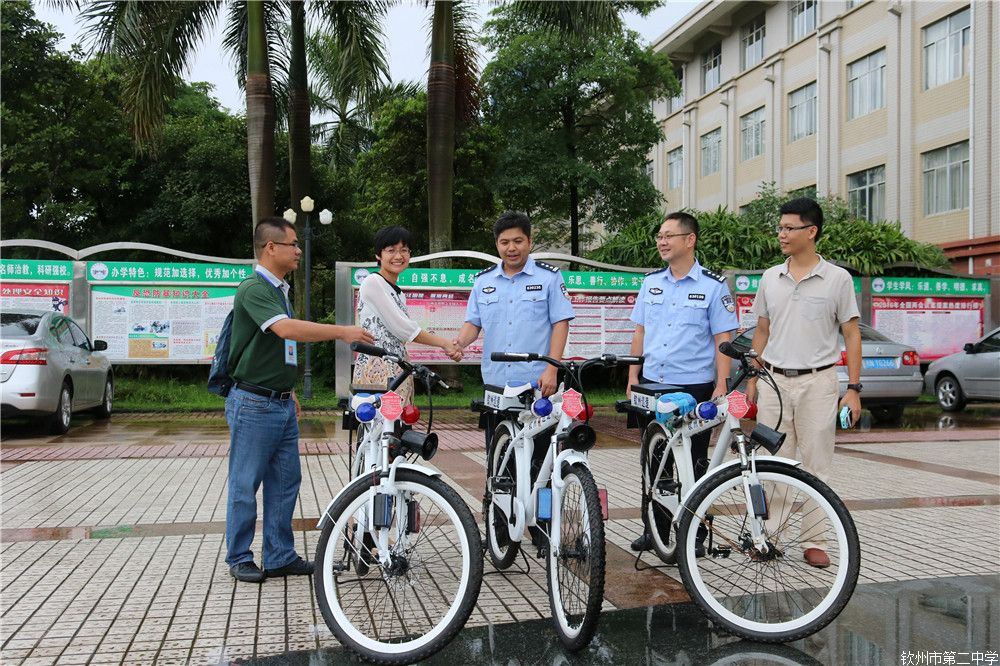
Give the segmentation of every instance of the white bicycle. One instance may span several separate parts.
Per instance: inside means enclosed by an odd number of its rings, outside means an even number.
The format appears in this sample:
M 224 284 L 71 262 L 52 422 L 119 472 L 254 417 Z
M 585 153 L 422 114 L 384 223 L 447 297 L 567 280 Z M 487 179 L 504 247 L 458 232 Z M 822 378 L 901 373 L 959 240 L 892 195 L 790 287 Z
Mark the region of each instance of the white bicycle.
M 483 575 L 482 544 L 475 518 L 459 494 L 439 478 L 439 471 L 409 461 L 418 457 L 429 460 L 438 449 L 429 415 L 427 433 L 412 429 L 420 414 L 414 406 L 403 407 L 395 390 L 412 374 L 429 386 L 445 383 L 427 367 L 408 363 L 378 347 L 353 342 L 352 350 L 393 360 L 402 370 L 383 394 L 353 396 L 347 426 L 358 428 L 358 448 L 349 463 L 352 479 L 329 504 L 321 517 L 314 578 L 317 598 L 325 621 L 338 640 L 348 649 L 367 660 L 385 664 L 408 664 L 431 656 L 447 645 L 467 622 L 478 597 Z
M 711 619 L 735 635 L 763 642 L 790 642 L 815 633 L 832 621 L 847 604 L 857 584 L 861 553 L 856 527 L 843 501 L 824 482 L 800 468 L 800 461 L 775 457 L 786 436 L 758 422 L 748 438 L 740 428 L 740 419 L 754 417 L 757 409 L 738 390 L 713 401 L 696 404 L 692 397 L 666 385 L 632 385 L 631 400 L 616 403 L 619 412 L 630 411 L 650 422 L 642 438 L 641 457 L 643 494 L 642 517 L 658 557 L 667 564 L 677 564 L 688 593 Z M 705 475 L 695 482 L 691 459 L 691 436 L 725 423 Z M 753 350 L 743 352 L 724 342 L 719 350 L 741 361 L 741 370 L 730 386 L 735 389 L 750 376 L 759 376 L 781 395 L 769 374 L 763 369 L 751 368 L 748 359 L 757 357 Z M 803 558 L 804 548 L 821 547 L 830 559 L 829 565 L 818 569 Z M 723 463 L 728 450 L 738 457 Z M 772 455 L 757 456 L 761 446 Z
M 486 549 L 496 569 L 506 569 L 513 564 L 528 530 L 532 542 L 538 547 L 538 557 L 546 559 L 549 597 L 555 628 L 564 646 L 575 651 L 589 644 L 596 630 L 603 599 L 605 568 L 604 518 L 607 513 L 606 496 L 601 496 L 588 465 L 587 452 L 596 442 L 596 433 L 587 422 L 592 411 L 583 396 L 580 374 L 591 365 L 611 366 L 641 362 L 640 358 L 606 355 L 579 363 L 572 361 L 562 362 L 534 353 L 493 353 L 490 359 L 501 362 L 527 362 L 541 360 L 563 370 L 570 387 L 546 399 L 530 385 L 515 387 L 486 387 L 483 403 L 473 403 L 476 411 L 489 411 L 502 419 L 495 429 L 487 455 L 488 467 L 483 512 L 486 525 Z

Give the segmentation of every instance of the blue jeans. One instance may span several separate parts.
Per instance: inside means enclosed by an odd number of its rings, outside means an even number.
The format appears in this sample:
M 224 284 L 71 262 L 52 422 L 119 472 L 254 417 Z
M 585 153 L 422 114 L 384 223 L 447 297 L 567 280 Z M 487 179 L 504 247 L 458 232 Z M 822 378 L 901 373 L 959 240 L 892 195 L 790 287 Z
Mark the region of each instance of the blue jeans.
M 231 434 L 226 525 L 227 563 L 230 567 L 255 560 L 251 549 L 257 516 L 256 493 L 263 482 L 263 549 L 262 561 L 264 569 L 275 569 L 291 563 L 297 557 L 291 523 L 301 482 L 301 472 L 298 447 L 299 431 L 294 401 L 270 399 L 233 387 L 226 400 L 225 411 Z

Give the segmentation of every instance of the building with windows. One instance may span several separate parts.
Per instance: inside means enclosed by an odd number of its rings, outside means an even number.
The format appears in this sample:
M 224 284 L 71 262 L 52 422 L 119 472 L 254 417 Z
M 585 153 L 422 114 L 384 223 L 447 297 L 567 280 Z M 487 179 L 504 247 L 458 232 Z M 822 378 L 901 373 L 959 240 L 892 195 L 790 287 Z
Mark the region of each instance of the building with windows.
M 755 1 L 706 0 L 655 42 L 654 49 L 671 57 L 683 89 L 680 95 L 653 105 L 664 136 L 651 155 L 653 180 L 671 207 L 739 209 L 753 199 L 762 183 L 773 181 L 780 190 L 841 196 L 862 218 L 899 220 L 910 238 L 943 245 L 960 271 L 1000 273 L 1000 3 L 989 1 L 827 0 Z

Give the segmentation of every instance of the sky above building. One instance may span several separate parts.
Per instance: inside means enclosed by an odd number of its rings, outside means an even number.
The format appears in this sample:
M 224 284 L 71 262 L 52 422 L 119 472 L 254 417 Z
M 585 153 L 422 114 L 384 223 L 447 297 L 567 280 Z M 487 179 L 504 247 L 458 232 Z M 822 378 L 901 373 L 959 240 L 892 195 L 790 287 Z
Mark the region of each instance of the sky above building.
M 422 0 L 418 2 L 404 2 L 390 9 L 385 25 L 390 73 L 394 81 L 422 81 L 426 79 L 429 61 L 428 46 L 428 34 L 429 10 Z M 233 63 L 221 46 L 225 11 L 222 11 L 213 31 L 205 36 L 184 77 L 190 81 L 204 81 L 213 85 L 216 97 L 223 106 L 236 113 L 245 112 L 245 101 L 235 79 Z M 653 42 L 697 5 L 697 1 L 669 1 L 646 17 L 629 14 L 625 17 L 626 24 L 648 43 Z M 33 0 L 37 18 L 53 25 L 64 37 L 58 48 L 68 51 L 75 42 L 81 44 L 86 51 L 91 46 L 84 41 L 80 24 L 73 12 L 64 11 L 46 2 Z M 481 25 L 494 5 L 482 2 L 479 6 L 478 18 Z

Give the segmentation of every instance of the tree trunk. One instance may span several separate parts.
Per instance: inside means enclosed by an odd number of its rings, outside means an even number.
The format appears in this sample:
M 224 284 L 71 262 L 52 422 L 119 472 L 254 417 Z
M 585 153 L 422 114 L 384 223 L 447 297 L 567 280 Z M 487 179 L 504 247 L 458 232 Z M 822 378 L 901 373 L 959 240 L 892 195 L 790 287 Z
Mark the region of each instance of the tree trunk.
M 563 120 L 566 139 L 567 154 L 571 163 L 568 187 L 569 191 L 569 207 L 571 255 L 580 257 L 579 236 L 579 190 L 576 178 L 577 148 L 575 130 L 575 111 L 572 101 L 567 101 L 563 107 Z
M 275 152 L 274 139 L 275 111 L 269 73 L 263 7 L 260 2 L 248 2 L 247 6 L 248 16 L 247 73 L 246 88 L 248 168 L 253 228 L 264 217 L 272 215 L 274 211 L 275 177 Z
M 452 237 L 452 214 L 455 136 L 455 83 L 452 0 L 437 0 L 434 5 L 431 40 L 431 55 L 428 85 L 427 120 L 427 158 L 429 235 L 431 252 L 451 250 Z
M 305 44 L 305 7 L 302 0 L 293 0 L 290 4 L 290 54 L 288 128 L 289 150 L 289 188 L 292 208 L 299 214 L 297 228 L 300 239 L 304 244 L 304 220 L 300 206 L 301 199 L 310 194 L 311 182 L 311 162 L 310 111 Z M 304 270 L 297 270 L 294 275 L 296 311 L 304 314 Z

